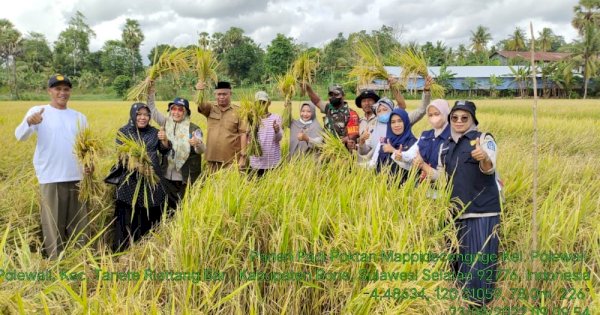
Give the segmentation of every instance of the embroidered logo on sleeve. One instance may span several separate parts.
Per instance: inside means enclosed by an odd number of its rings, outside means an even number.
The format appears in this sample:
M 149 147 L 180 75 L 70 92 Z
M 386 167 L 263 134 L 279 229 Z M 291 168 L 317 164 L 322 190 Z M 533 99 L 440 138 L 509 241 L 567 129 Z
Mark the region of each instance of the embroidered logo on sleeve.
M 488 141 L 487 144 L 487 148 L 492 151 L 495 151 L 495 145 L 493 141 Z

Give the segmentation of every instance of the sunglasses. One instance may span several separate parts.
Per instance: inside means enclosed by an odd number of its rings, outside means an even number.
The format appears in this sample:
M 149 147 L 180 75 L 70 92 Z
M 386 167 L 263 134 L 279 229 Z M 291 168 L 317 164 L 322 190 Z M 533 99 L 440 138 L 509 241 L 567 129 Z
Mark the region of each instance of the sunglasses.
M 184 110 L 184 108 L 180 106 L 171 106 L 170 111 L 179 112 L 183 112 Z
M 456 123 L 457 122 L 458 122 L 460 118 L 460 122 L 465 123 L 469 120 L 469 116 L 464 116 L 452 115 L 451 117 L 451 121 Z

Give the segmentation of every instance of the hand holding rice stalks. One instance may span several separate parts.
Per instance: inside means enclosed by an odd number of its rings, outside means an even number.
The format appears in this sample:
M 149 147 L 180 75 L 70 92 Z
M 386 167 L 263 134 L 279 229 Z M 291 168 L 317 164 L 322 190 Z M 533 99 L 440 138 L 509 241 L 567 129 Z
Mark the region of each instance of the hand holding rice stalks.
M 131 138 L 120 132 L 117 132 L 117 141 L 120 143 L 117 147 L 118 156 L 119 160 L 124 166 L 126 168 L 130 175 L 136 172 L 148 183 L 148 185 L 153 187 L 158 184 L 159 180 L 158 175 L 154 171 L 151 160 L 146 149 L 145 143 Z
M 79 130 L 75 140 L 74 148 L 74 152 L 79 162 L 85 171 L 82 179 L 79 183 L 79 200 L 83 203 L 89 202 L 93 199 L 101 200 L 102 197 L 103 185 L 99 182 L 94 170 L 98 162 L 98 158 L 101 148 L 101 143 L 99 139 L 95 137 L 89 127 L 82 128 L 78 126 Z
M 323 139 L 323 143 L 319 146 L 320 150 L 319 159 L 321 161 L 333 161 L 340 160 L 347 161 L 354 160 L 355 156 L 352 152 L 348 150 L 346 146 L 341 139 L 332 133 L 327 131 L 322 133 Z
M 282 128 L 289 128 L 291 124 L 292 118 L 291 103 L 291 99 L 296 92 L 296 88 L 297 80 L 294 71 L 288 71 L 286 74 L 282 75 L 277 78 L 277 87 L 281 95 L 285 97 L 282 124 Z
M 259 102 L 255 102 L 253 97 L 249 95 L 242 95 L 240 102 L 240 106 L 239 113 L 241 118 L 247 122 L 249 133 L 249 143 L 246 152 L 248 156 L 262 156 L 262 151 L 258 137 L 258 133 L 262 120 L 266 113 L 266 108 Z
M 196 73 L 199 82 L 204 82 L 207 86 L 211 86 L 218 81 L 216 70 L 218 67 L 220 65 L 212 51 L 199 48 L 194 50 L 190 57 L 192 58 L 191 62 Z M 205 90 L 203 90 L 197 92 L 196 99 L 196 103 L 200 104 L 204 102 Z
M 143 81 L 140 82 L 129 91 L 126 98 L 127 100 L 138 101 L 145 101 L 148 96 L 148 92 L 151 82 L 167 74 L 172 74 L 177 78 L 182 74 L 190 70 L 189 61 L 189 51 L 182 48 L 176 49 L 167 49 L 160 56 L 147 71 L 147 78 Z
M 402 50 L 396 50 L 393 56 L 395 62 L 401 65 L 402 69 L 400 80 L 406 86 L 411 78 L 417 79 L 414 76 L 420 76 L 425 79 L 429 76 L 426 59 L 421 51 L 415 51 L 412 49 L 406 49 Z M 434 82 L 430 87 L 432 97 L 437 98 L 443 97 L 445 93 L 445 88 L 442 86 Z
M 292 73 L 298 83 L 303 87 L 307 84 L 312 84 L 314 80 L 314 76 L 316 75 L 316 71 L 318 66 L 318 55 L 314 54 L 310 54 L 309 52 L 304 52 L 295 60 L 292 66 Z M 301 89 L 301 95 L 304 96 L 304 89 Z

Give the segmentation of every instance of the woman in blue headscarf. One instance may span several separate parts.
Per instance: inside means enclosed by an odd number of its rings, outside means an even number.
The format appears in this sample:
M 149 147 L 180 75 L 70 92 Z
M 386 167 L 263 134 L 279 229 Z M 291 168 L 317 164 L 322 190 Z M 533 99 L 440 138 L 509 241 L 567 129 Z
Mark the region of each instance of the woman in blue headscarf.
M 384 167 L 389 166 L 392 174 L 403 177 L 401 183 L 406 180 L 409 171 L 411 167 L 411 163 L 414 156 L 410 156 L 405 153 L 418 141 L 412 132 L 408 113 L 404 109 L 397 108 L 393 110 L 387 123 L 386 137 L 385 142 L 376 147 L 374 154 L 371 160 L 371 165 L 375 166 L 378 173 Z

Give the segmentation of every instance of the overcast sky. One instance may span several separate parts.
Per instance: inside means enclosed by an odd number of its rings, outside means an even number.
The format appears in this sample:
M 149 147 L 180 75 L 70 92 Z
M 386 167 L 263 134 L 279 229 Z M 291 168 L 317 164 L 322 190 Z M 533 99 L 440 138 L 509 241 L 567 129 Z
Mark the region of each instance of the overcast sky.
M 402 42 L 415 41 L 420 43 L 442 41 L 448 46 L 455 47 L 461 43 L 468 44 L 471 31 L 481 24 L 489 28 L 493 43 L 505 38 L 518 26 L 526 29 L 529 35 L 529 22 L 533 22 L 535 32 L 545 27 L 550 27 L 569 42 L 578 35 L 570 23 L 577 0 L 432 0 L 428 1 L 406 0 L 329 0 L 325 1 L 307 0 L 109 0 L 60 0 L 52 1 L 16 0 L 3 3 L 0 18 L 7 18 L 24 34 L 31 31 L 43 33 L 50 43 L 54 42 L 61 31 L 65 29 L 70 18 L 78 9 L 86 16 L 87 22 L 98 35 L 91 42 L 91 51 L 99 50 L 107 39 L 119 39 L 127 17 L 138 20 L 145 36 L 141 49 L 144 62 L 150 49 L 157 44 L 165 43 L 178 46 L 196 43 L 200 32 L 224 32 L 232 26 L 240 27 L 264 49 L 278 32 L 293 37 L 300 43 L 305 43 L 311 46 L 321 47 L 341 32 L 345 35 L 362 30 L 369 32 L 385 24 L 396 28 Z

